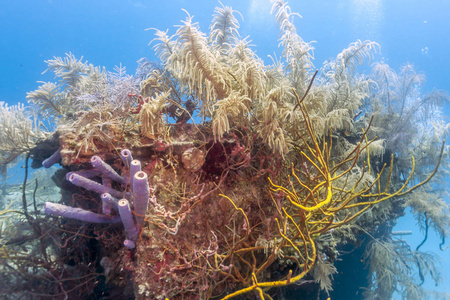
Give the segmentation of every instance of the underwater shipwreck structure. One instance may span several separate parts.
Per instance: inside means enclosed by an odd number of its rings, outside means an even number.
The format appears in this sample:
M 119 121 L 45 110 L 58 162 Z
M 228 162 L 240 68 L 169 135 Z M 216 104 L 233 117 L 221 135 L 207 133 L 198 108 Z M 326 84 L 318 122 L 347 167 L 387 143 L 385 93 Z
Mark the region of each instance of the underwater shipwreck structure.
M 48 60 L 48 71 L 54 72 L 57 83 L 45 83 L 27 96 L 31 107 L 0 105 L 0 159 L 4 168 L 21 158 L 25 159 L 25 180 L 17 201 L 3 205 L 0 257 L 1 297 L 7 299 L 286 299 L 387 299 L 396 291 L 405 299 L 444 298 L 449 296 L 423 290 L 421 285 L 427 278 L 439 283 L 439 270 L 433 255 L 414 249 L 393 235 L 392 228 L 409 206 L 426 233 L 432 227 L 441 237 L 443 251 L 450 224 L 449 208 L 444 199 L 448 148 L 443 141 L 450 127 L 442 121 L 441 105 L 448 97 L 436 91 L 424 96 L 419 93 L 423 77 L 407 64 L 397 73 L 384 63 L 374 63 L 370 75 L 358 74 L 357 66 L 372 60 L 379 47 L 374 41 L 356 41 L 317 71 L 313 66 L 312 47 L 297 34 L 290 8 L 281 0 L 273 1 L 272 12 L 280 28 L 281 58 L 266 66 L 239 34 L 239 23 L 230 7 L 223 6 L 216 9 L 209 35 L 202 33 L 189 15 L 173 36 L 157 29 L 154 48 L 162 62 L 156 63 L 141 58 L 135 75 L 128 75 L 121 66 L 112 73 L 76 58 L 72 54 Z M 38 188 L 39 178 L 27 180 L 29 159 L 33 168 L 61 165 L 52 176 L 55 186 L 43 190 Z M 55 130 L 44 129 L 44 120 L 52 121 Z

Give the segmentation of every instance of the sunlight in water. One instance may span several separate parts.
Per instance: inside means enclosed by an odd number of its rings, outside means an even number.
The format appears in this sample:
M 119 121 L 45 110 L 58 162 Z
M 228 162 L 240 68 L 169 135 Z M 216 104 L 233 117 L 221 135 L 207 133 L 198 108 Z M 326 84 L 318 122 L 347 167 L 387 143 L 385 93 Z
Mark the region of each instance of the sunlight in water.
M 354 33 L 358 39 L 366 40 L 367 39 L 378 41 L 382 40 L 381 39 L 381 27 L 383 19 L 383 15 L 382 8 L 383 10 L 382 0 L 352 0 L 351 13 L 352 22 Z
M 249 18 L 248 22 L 253 26 L 260 26 L 265 23 L 269 22 L 272 20 L 270 15 L 271 5 L 270 1 L 262 0 L 251 0 L 249 6 Z

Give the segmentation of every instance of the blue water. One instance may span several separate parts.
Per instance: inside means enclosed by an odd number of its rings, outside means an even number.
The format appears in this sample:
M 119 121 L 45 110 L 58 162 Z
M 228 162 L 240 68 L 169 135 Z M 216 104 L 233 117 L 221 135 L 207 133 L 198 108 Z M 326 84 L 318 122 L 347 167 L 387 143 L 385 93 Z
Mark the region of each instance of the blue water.
M 83 57 L 94 65 L 104 66 L 109 70 L 120 64 L 127 67 L 128 73 L 133 73 L 137 65 L 136 61 L 142 57 L 156 60 L 149 42 L 153 39 L 153 31 L 145 28 L 169 29 L 169 33 L 175 33 L 177 24 L 186 17 L 185 9 L 199 22 L 202 30 L 207 32 L 215 6 L 220 5 L 217 1 L 190 1 L 186 0 L 154 1 L 109 0 L 105 1 L 81 0 L 77 1 L 25 0 L 4 1 L 0 5 L 0 100 L 13 104 L 25 101 L 26 92 L 36 89 L 40 80 L 52 80 L 51 75 L 40 75 L 46 68 L 45 60 L 71 52 L 77 57 Z M 302 1 L 297 0 L 289 3 L 293 11 L 299 12 L 303 18 L 295 21 L 299 33 L 305 41 L 315 41 L 315 65 L 319 69 L 325 59 L 332 58 L 356 39 L 377 41 L 381 46 L 381 51 L 375 60 L 383 60 L 396 70 L 406 62 L 413 63 L 418 71 L 425 73 L 427 80 L 424 86 L 424 93 L 436 89 L 450 91 L 450 14 L 450 0 L 423 1 L 417 0 L 336 0 Z M 241 24 L 240 34 L 244 37 L 249 35 L 258 55 L 269 63 L 268 55 L 279 55 L 281 50 L 277 48 L 278 29 L 270 13 L 271 5 L 268 0 L 223 0 L 222 3 L 240 11 L 244 19 L 238 18 Z M 415 228 L 414 221 L 408 217 L 400 221 L 399 229 Z M 422 235 L 417 228 L 410 239 L 413 249 L 420 242 Z M 425 247 L 440 254 L 437 247 L 439 241 L 435 238 L 428 241 Z M 447 122 L 450 111 L 447 106 Z M 450 284 L 449 278 L 445 283 Z
M 143 31 L 147 28 L 167 29 L 174 34 L 175 26 L 187 15 L 180 9 L 185 8 L 200 24 L 203 31 L 207 31 L 214 8 L 220 3 L 213 1 L 125 1 L 121 0 L 105 1 L 68 1 L 19 0 L 15 1 L 2 1 L 0 12 L 0 65 L 2 72 L 0 87 L 0 99 L 13 103 L 24 100 L 26 92 L 37 88 L 36 80 L 42 80 L 41 72 L 46 68 L 44 60 L 70 52 L 78 57 L 82 56 L 95 65 L 106 66 L 108 70 L 121 63 L 131 72 L 135 70 L 137 60 L 144 56 L 153 58 L 153 50 L 147 45 L 153 38 L 152 31 Z M 445 74 L 450 68 L 449 50 L 450 21 L 448 17 L 450 1 L 442 0 L 429 1 L 385 0 L 348 0 L 342 1 L 322 0 L 318 1 L 293 1 L 289 3 L 293 11 L 299 12 L 304 18 L 296 20 L 298 30 L 305 41 L 317 41 L 315 48 L 316 66 L 320 67 L 323 61 L 334 56 L 356 39 L 377 41 L 381 46 L 381 56 L 395 69 L 409 61 L 427 75 L 426 89 L 450 89 L 450 77 Z M 271 5 L 268 0 L 239 1 L 222 1 L 242 13 L 244 20 L 241 24 L 241 35 L 250 36 L 258 53 L 263 59 L 277 51 L 278 30 L 273 19 L 269 14 Z

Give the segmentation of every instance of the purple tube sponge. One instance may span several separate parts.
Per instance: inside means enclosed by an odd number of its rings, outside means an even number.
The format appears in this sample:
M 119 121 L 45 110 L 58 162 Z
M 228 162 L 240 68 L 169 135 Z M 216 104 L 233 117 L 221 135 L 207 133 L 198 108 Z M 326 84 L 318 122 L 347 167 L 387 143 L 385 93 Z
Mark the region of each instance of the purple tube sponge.
M 120 192 L 109 187 L 107 187 L 103 185 L 92 180 L 86 178 L 75 173 L 72 173 L 68 176 L 67 180 L 73 184 L 86 189 L 87 190 L 93 191 L 99 193 L 99 194 L 108 193 L 117 198 L 122 198 L 123 196 L 123 192 Z
M 136 241 L 137 239 L 137 235 L 138 231 L 136 226 L 135 225 L 132 214 L 129 204 L 128 200 L 124 199 L 120 199 L 122 200 L 119 200 L 118 205 L 119 214 L 123 224 L 129 240 Z
M 123 149 L 120 153 L 120 155 L 122 159 L 124 165 L 129 169 L 132 161 L 133 160 L 131 152 L 127 149 Z
M 117 210 L 118 208 L 118 199 L 112 196 L 108 193 L 103 193 L 102 195 L 101 193 L 101 198 L 102 202 L 107 204 L 111 207 Z
M 111 214 L 111 212 L 112 206 L 108 203 L 104 201 L 102 201 L 102 210 L 103 214 Z M 111 179 L 106 177 L 102 177 L 102 184 L 106 187 L 112 188 L 112 181 Z
M 147 209 L 150 196 L 148 177 L 146 173 L 142 171 L 138 171 L 131 180 L 133 180 L 132 187 L 133 204 L 136 217 L 137 224 L 140 228 L 144 220 Z
M 134 249 L 135 247 L 135 242 L 131 241 L 133 240 L 126 239 L 123 244 L 125 244 L 123 245 L 129 249 Z
M 48 158 L 42 162 L 42 164 L 45 168 L 49 168 L 56 163 L 61 159 L 61 148 L 60 148 Z
M 76 208 L 60 204 L 49 202 L 45 202 L 44 207 L 44 213 L 69 218 L 75 219 L 87 222 L 96 223 L 118 223 L 121 221 L 120 217 L 103 215 L 94 213 L 80 208 Z
M 126 184 L 126 183 L 125 179 L 116 172 L 111 166 L 106 163 L 98 156 L 92 156 L 91 161 L 92 166 L 96 169 L 100 171 L 103 175 L 117 182 L 124 184 Z
M 70 175 L 73 174 L 77 174 L 88 179 L 93 178 L 97 176 L 101 176 L 101 175 L 100 171 L 93 169 L 89 169 L 91 170 L 86 170 L 74 171 L 68 172 L 65 177 L 67 181 L 68 180 L 69 180 Z
M 134 176 L 137 172 L 141 171 L 141 162 L 138 160 L 134 160 L 131 162 L 130 169 L 130 183 L 132 190 L 133 188 L 132 182 L 134 177 Z

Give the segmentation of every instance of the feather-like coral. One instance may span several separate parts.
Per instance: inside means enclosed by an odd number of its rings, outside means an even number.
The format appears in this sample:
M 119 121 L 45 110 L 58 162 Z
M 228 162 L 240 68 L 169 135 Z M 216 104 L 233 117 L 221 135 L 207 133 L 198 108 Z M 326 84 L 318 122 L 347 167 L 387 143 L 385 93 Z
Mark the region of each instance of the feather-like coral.
M 37 115 L 29 107 L 25 107 L 24 104 L 19 104 L 10 106 L 6 103 L 0 100 L 0 170 L 3 175 L 5 175 L 6 169 L 6 165 L 14 162 L 22 155 L 33 149 L 38 141 L 42 140 L 49 136 L 49 134 L 38 120 Z
M 232 45 L 236 44 L 239 38 L 239 23 L 234 14 L 239 13 L 228 6 L 224 6 L 222 3 L 222 7 L 217 7 L 213 16 L 213 19 L 210 28 L 209 40 L 213 47 L 220 51 L 225 51 L 231 47 Z
M 173 73 L 177 75 L 181 83 L 187 86 L 190 91 L 195 94 L 201 108 L 201 114 L 205 117 L 211 116 L 212 112 L 212 106 L 216 99 L 222 99 L 228 94 L 229 84 L 223 65 L 216 58 L 212 50 L 208 45 L 206 35 L 200 31 L 198 24 L 192 22 L 192 18 L 189 14 L 185 21 L 179 27 L 176 33 L 177 39 L 176 49 L 164 62 L 169 70 Z

